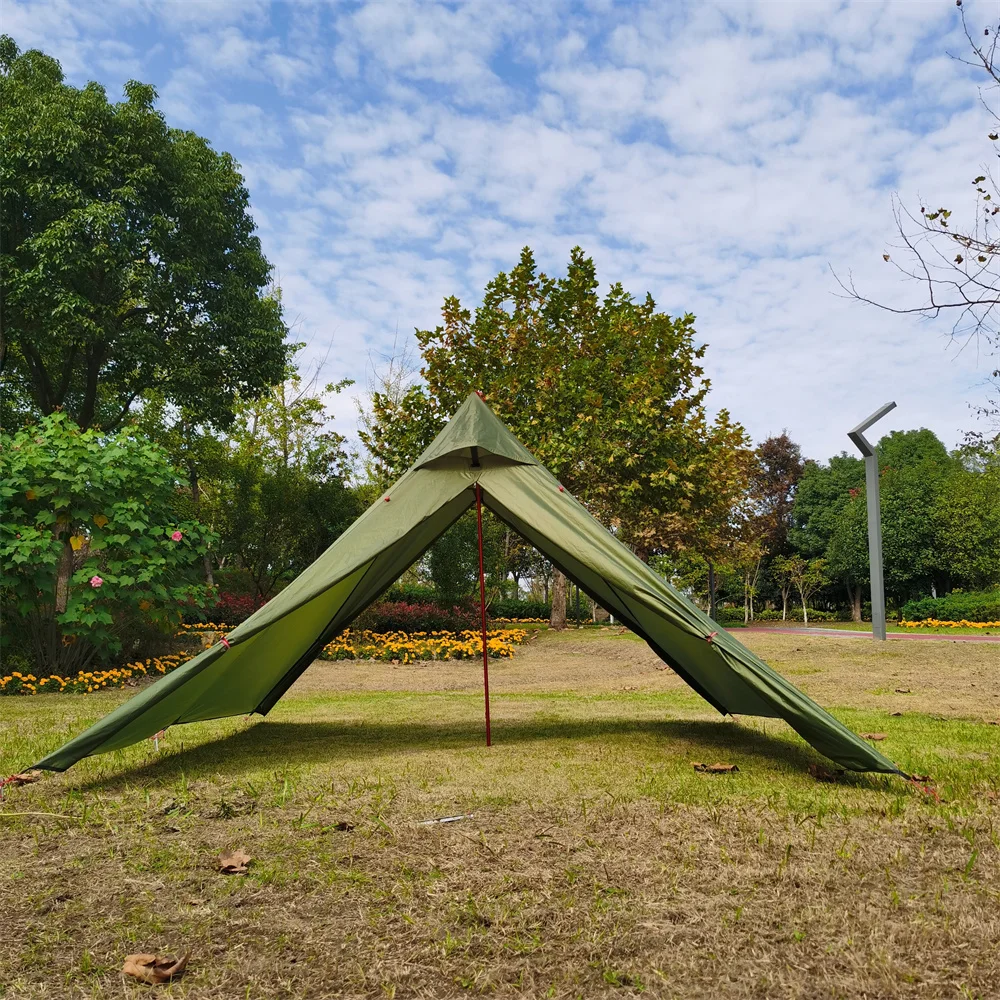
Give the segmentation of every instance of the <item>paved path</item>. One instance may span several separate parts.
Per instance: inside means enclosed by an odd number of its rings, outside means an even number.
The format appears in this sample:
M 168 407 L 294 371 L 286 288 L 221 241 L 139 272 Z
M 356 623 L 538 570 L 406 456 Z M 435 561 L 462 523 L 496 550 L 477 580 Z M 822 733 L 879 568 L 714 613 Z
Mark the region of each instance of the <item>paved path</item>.
M 749 626 L 744 629 L 735 629 L 734 634 L 738 637 L 740 631 L 769 632 L 789 634 L 832 636 L 859 639 L 872 639 L 872 631 L 859 631 L 813 627 L 785 627 Z M 957 641 L 979 643 L 1000 643 L 1000 635 L 992 635 L 912 633 L 889 632 L 886 638 L 904 640 Z

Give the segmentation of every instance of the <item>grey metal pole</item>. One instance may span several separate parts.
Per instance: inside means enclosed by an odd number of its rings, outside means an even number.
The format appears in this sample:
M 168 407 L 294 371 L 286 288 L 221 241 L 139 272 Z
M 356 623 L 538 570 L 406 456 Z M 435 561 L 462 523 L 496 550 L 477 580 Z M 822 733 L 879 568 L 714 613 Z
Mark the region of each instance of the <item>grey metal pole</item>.
M 878 458 L 876 448 L 863 436 L 866 430 L 896 406 L 896 402 L 888 402 L 847 434 L 863 455 L 865 464 L 869 547 L 873 639 L 886 641 L 886 625 L 881 523 Z

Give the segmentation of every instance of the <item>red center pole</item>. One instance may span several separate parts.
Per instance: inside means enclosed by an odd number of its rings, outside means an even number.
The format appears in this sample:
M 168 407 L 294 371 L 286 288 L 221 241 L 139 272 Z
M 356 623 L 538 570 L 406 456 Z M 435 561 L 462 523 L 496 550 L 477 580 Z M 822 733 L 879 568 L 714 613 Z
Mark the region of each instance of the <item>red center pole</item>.
M 477 481 L 475 488 L 476 496 L 479 560 L 482 646 L 486 733 L 486 745 L 491 747 L 491 734 L 488 665 L 487 624 L 486 614 L 482 519 L 481 488 Z

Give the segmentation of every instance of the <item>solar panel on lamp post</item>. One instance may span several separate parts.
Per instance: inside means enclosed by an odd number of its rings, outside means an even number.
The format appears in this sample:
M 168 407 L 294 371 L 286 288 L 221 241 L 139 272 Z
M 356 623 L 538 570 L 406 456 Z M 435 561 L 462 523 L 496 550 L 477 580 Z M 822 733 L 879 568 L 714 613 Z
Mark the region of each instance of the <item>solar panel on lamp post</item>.
M 897 405 L 891 401 L 881 407 L 847 434 L 864 457 L 866 480 L 871 593 L 873 638 L 884 641 L 886 637 L 886 627 L 879 480 L 879 470 L 876 448 L 864 437 L 864 432 Z

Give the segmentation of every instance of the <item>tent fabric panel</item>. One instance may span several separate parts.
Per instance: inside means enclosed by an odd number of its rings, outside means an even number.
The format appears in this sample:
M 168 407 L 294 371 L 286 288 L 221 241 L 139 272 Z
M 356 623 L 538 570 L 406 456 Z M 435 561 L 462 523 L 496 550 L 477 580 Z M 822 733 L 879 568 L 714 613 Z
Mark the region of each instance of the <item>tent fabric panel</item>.
M 435 439 L 416 460 L 413 469 L 421 469 L 436 459 L 455 453 L 464 453 L 467 457 L 469 449 L 476 447 L 480 453 L 501 456 L 520 464 L 537 465 L 537 460 L 495 415 L 477 394 L 473 393 L 466 400 Z
M 424 470 L 409 477 L 409 491 L 435 497 L 453 495 L 425 517 L 422 506 L 400 526 L 408 529 L 386 548 L 304 604 L 295 605 L 281 617 L 237 643 L 230 638 L 229 650 L 219 643 L 161 679 L 41 762 L 37 766 L 61 771 L 83 757 L 131 745 L 171 725 L 257 712 L 266 713 L 316 657 L 322 647 L 372 602 L 474 502 L 474 476 L 468 469 L 452 472 L 446 489 L 442 489 L 441 474 Z M 335 559 L 340 538 L 324 555 L 332 576 L 340 576 Z M 343 562 L 354 562 L 357 550 L 356 542 L 344 546 Z M 380 499 L 371 509 L 380 511 L 391 506 Z
M 265 715 L 297 678 L 308 668 L 324 645 L 347 626 L 371 604 L 451 526 L 474 502 L 474 495 L 469 486 L 474 479 L 466 470 L 463 477 L 467 485 L 459 494 L 443 506 L 432 516 L 421 521 L 404 537 L 382 552 L 369 564 L 364 574 L 336 612 L 318 633 L 315 641 L 284 676 L 263 697 L 253 710 Z
M 295 642 L 317 617 L 328 615 L 326 606 L 343 599 L 350 586 L 348 579 L 333 588 L 317 602 L 302 607 L 288 616 L 290 627 L 270 630 L 229 651 L 218 643 L 163 677 L 36 765 L 50 770 L 64 770 L 83 757 L 123 748 L 150 736 L 173 724 L 225 717 L 252 712 L 256 704 L 253 692 L 273 686 L 275 675 L 280 675 L 293 661 Z
M 682 597 L 597 522 L 581 504 L 564 491 L 545 469 L 537 466 L 482 471 L 481 479 L 487 507 L 495 503 L 528 530 L 527 538 L 558 564 L 561 559 L 588 567 L 593 576 L 600 576 L 606 585 L 598 593 L 611 587 L 655 646 L 669 651 L 675 669 L 710 701 L 730 713 L 781 717 L 811 742 L 821 733 L 822 752 L 847 768 L 896 773 L 896 766 L 747 650 L 736 639 Z M 680 638 L 684 632 L 698 641 L 694 646 Z M 588 590 L 587 579 L 578 580 Z M 570 564 L 563 567 L 573 575 Z
M 275 625 L 256 634 L 242 644 L 234 646 L 209 669 L 200 674 L 192 684 L 196 695 L 170 724 L 184 723 L 253 713 L 260 701 L 313 643 L 371 567 L 370 561 L 308 603 L 297 608 Z
M 377 500 L 322 554 L 282 591 L 228 635 L 228 641 L 235 646 L 318 596 L 339 580 L 371 561 L 387 548 L 404 537 L 420 522 L 435 517 L 444 506 L 475 480 L 468 470 L 446 470 L 427 469 L 409 471 Z
M 505 508 L 500 507 L 490 494 L 486 494 L 484 502 L 515 530 L 541 551 L 598 603 L 609 610 L 646 640 L 656 653 L 699 694 L 722 714 L 749 714 L 777 717 L 775 710 L 755 694 L 754 689 L 729 673 L 702 669 L 713 653 L 705 640 L 678 628 L 661 614 L 657 614 L 611 585 L 574 556 L 556 547 L 530 525 Z

